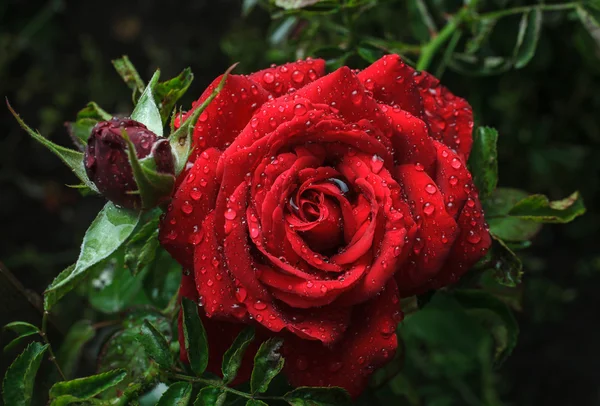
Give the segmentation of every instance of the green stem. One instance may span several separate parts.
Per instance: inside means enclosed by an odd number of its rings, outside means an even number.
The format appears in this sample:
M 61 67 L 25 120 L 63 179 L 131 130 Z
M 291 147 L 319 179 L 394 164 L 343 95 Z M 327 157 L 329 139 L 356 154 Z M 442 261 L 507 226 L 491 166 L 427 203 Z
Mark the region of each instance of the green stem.
M 57 370 L 63 381 L 67 379 L 64 374 L 57 361 L 51 345 L 47 336 L 47 323 L 49 312 L 44 309 L 42 320 L 42 325 L 41 329 L 40 334 L 43 340 L 48 346 L 48 350 L 50 355 L 49 359 L 55 366 Z
M 416 69 L 420 71 L 428 69 L 433 58 L 439 49 L 446 41 L 450 39 L 453 34 L 459 26 L 465 19 L 469 9 L 464 8 L 454 15 L 439 33 L 432 40 L 422 47 L 420 56 L 416 66 Z
M 555 4 L 543 4 L 531 6 L 526 6 L 486 13 L 478 15 L 477 18 L 478 20 L 487 19 L 496 19 L 511 15 L 527 13 L 535 10 L 546 11 L 554 11 L 567 10 L 575 8 L 581 4 L 578 2 L 569 2 L 571 3 Z
M 177 373 L 170 373 L 170 376 L 184 381 L 195 383 L 199 383 L 211 386 L 216 387 L 224 391 L 237 395 L 237 396 L 249 399 L 274 400 L 283 400 L 282 397 L 271 396 L 267 396 L 255 395 L 237 390 L 226 386 L 222 381 L 189 376 Z

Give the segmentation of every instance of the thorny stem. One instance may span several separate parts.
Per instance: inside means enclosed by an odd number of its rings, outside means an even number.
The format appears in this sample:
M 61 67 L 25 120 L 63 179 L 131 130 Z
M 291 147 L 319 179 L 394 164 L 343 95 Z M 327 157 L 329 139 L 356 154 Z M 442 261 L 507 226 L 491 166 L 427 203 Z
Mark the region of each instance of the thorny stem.
M 228 387 L 220 380 L 209 379 L 194 377 L 189 376 L 177 373 L 170 373 L 171 377 L 193 383 L 198 383 L 211 386 L 216 387 L 222 390 L 236 395 L 245 398 L 250 399 L 273 400 L 283 400 L 283 397 L 279 396 L 268 396 L 254 395 L 241 391 Z
M 45 343 L 48 345 L 48 349 L 50 356 L 50 360 L 55 366 L 58 372 L 62 379 L 63 380 L 67 380 L 64 374 L 57 361 L 51 345 L 47 336 L 47 322 L 49 314 L 48 310 L 44 310 L 42 320 L 42 325 L 40 335 Z

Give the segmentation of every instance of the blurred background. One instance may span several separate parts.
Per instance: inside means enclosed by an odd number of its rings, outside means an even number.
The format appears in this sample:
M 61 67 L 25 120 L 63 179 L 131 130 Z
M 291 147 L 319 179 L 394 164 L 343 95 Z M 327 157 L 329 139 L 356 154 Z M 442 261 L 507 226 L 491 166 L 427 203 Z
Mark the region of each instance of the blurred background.
M 520 252 L 525 268 L 524 281 L 514 305 L 521 332 L 517 347 L 506 363 L 494 373 L 494 390 L 506 405 L 600 405 L 600 214 L 598 210 L 600 182 L 600 31 L 587 30 L 570 10 L 545 13 L 536 54 L 527 66 L 518 70 L 511 67 L 494 72 L 465 70 L 451 65 L 436 72 L 454 93 L 464 97 L 473 105 L 477 122 L 499 130 L 500 186 L 518 188 L 560 199 L 580 189 L 589 213 L 568 225 L 546 225 L 530 247 Z M 359 68 L 367 65 L 369 53 L 398 49 L 411 58 L 409 43 L 418 44 L 424 28 L 413 11 L 422 1 L 382 1 L 365 9 L 348 23 L 342 15 L 315 15 L 313 22 L 282 14 L 273 19 L 268 10 L 247 3 L 243 14 L 241 0 L 212 0 L 134 1 L 0 0 L 0 95 L 7 98 L 27 123 L 58 144 L 71 144 L 64 123 L 71 120 L 92 99 L 109 112 L 126 114 L 131 111 L 131 94 L 109 62 L 126 53 L 146 81 L 159 66 L 164 78 L 173 77 L 189 65 L 196 76 L 182 103 L 185 109 L 211 81 L 235 61 L 242 62 L 236 71 L 247 73 L 266 66 L 307 56 L 326 55 L 332 67 L 342 63 Z M 6 108 L 0 105 L 0 260 L 26 290 L 40 294 L 57 274 L 76 259 L 82 236 L 104 201 L 99 198 L 84 198 L 66 185 L 77 182 L 60 161 L 21 130 Z M 499 20 L 483 52 L 510 55 L 519 25 L 519 16 Z M 369 36 L 385 41 L 376 48 L 363 48 L 362 55 L 346 51 L 354 40 L 333 22 L 353 24 L 350 30 L 359 41 Z M 440 22 L 446 10 L 456 8 L 456 2 L 438 0 L 427 2 L 434 20 Z M 481 7 L 493 10 L 522 5 L 527 1 L 491 0 Z M 0 311 L 2 324 L 20 317 L 6 304 Z M 74 308 L 72 318 L 80 316 Z M 35 302 L 35 295 L 26 295 Z

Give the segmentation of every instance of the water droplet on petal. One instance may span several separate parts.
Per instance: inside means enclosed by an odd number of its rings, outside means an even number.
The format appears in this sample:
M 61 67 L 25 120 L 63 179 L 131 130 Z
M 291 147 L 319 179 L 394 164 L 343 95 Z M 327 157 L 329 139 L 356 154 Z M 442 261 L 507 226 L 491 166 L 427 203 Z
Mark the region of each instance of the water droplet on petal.
M 182 205 L 181 209 L 183 213 L 188 215 L 192 213 L 193 211 L 193 207 L 189 201 L 185 201 Z
M 298 116 L 301 116 L 306 114 L 307 113 L 307 109 L 305 105 L 301 103 L 299 103 L 295 105 L 294 110 L 294 114 Z
M 363 93 L 356 90 L 354 90 L 353 92 L 352 90 L 350 97 L 353 104 L 357 105 L 361 104 L 363 96 L 362 94 Z
M 297 83 L 301 83 L 304 79 L 304 73 L 298 70 L 295 70 L 292 74 L 292 80 Z
M 428 216 L 433 214 L 435 210 L 435 206 L 428 202 L 424 204 L 423 208 L 423 212 Z
M 225 212 L 224 217 L 229 220 L 233 220 L 236 218 L 237 214 L 233 209 L 230 208 Z
M 481 241 L 481 237 L 479 234 L 472 230 L 470 230 L 467 237 L 467 241 L 472 244 L 476 244 L 480 242 Z
M 461 168 L 462 164 L 458 158 L 453 158 L 451 162 L 451 166 L 455 169 L 457 169 Z
M 427 184 L 425 188 L 425 191 L 430 194 L 434 194 L 437 190 L 435 186 L 434 185 L 430 183 L 431 184 Z
M 265 72 L 263 76 L 263 81 L 268 84 L 269 84 L 273 83 L 275 78 L 273 74 L 270 72 Z

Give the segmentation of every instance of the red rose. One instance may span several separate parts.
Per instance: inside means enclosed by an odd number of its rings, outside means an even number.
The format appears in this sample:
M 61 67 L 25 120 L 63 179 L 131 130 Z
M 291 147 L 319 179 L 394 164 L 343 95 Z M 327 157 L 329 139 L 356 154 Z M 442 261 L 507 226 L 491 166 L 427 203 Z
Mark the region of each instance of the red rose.
M 427 72 L 418 73 L 394 55 L 388 55 L 359 73 L 344 67 L 326 76 L 324 60 L 307 60 L 274 67 L 246 76 L 228 76 L 224 89 L 200 116 L 194 132 L 194 149 L 188 169 L 161 224 L 161 243 L 191 274 L 183 279 L 181 293 L 202 303 L 211 347 L 211 370 L 217 373 L 222 353 L 245 324 L 255 324 L 260 335 L 284 335 L 285 373 L 293 386 L 342 386 L 356 397 L 364 388 L 372 371 L 392 359 L 397 345 L 395 330 L 401 316 L 398 298 L 447 285 L 455 281 L 483 256 L 491 243 L 477 194 L 465 164 L 472 144 L 472 110 L 466 101 L 453 95 Z M 220 81 L 218 77 L 194 106 L 199 105 Z

